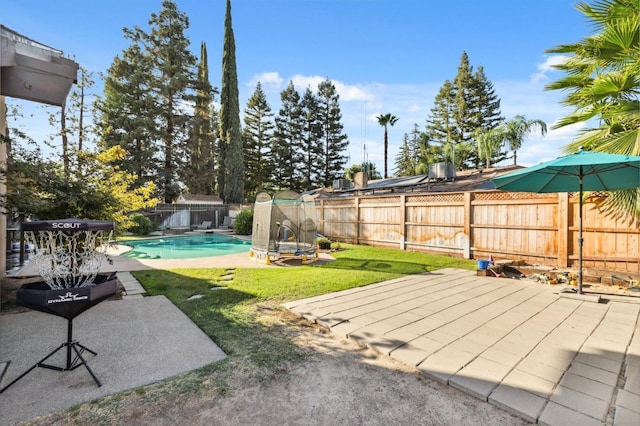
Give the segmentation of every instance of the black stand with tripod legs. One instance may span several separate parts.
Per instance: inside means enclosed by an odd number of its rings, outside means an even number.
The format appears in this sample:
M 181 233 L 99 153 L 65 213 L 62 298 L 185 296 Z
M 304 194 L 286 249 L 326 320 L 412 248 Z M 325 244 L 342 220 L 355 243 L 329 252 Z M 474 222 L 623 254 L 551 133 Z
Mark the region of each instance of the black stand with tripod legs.
M 26 284 L 19 288 L 16 295 L 16 304 L 67 319 L 67 340 L 7 385 L 0 389 L 0 394 L 36 368 L 40 367 L 60 371 L 70 371 L 82 366 L 86 368 L 98 387 L 103 386 L 88 364 L 83 354 L 87 352 L 96 356 L 96 352 L 79 343 L 73 339 L 73 319 L 80 314 L 116 293 L 117 287 L 117 281 L 116 272 L 108 275 L 98 275 L 92 285 L 81 287 L 57 289 L 52 289 L 44 282 L 38 282 Z M 66 349 L 66 365 L 62 367 L 46 363 L 46 361 L 62 349 Z
M 50 369 L 58 371 L 69 371 L 74 370 L 82 365 L 86 366 L 85 367 L 96 383 L 99 388 L 102 384 L 91 369 L 82 355 L 83 352 L 88 352 L 95 356 L 98 354 L 96 352 L 73 340 L 73 319 L 68 319 L 67 341 L 63 343 L 7 385 L 0 389 L 0 394 L 17 382 L 33 370 L 38 367 Z M 44 363 L 46 361 L 63 348 L 66 348 L 66 367 L 61 367 Z M 75 356 L 71 355 L 74 351 Z

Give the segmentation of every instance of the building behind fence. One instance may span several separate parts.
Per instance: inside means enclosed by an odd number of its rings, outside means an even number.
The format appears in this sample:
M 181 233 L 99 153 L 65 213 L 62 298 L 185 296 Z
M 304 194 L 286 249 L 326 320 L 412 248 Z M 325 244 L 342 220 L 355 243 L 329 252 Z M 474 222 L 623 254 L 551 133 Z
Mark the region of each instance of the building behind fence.
M 467 258 L 515 259 L 562 268 L 577 267 L 578 259 L 579 206 L 577 194 L 571 196 L 567 193 L 551 194 L 519 193 L 496 191 L 408 194 L 390 194 L 378 196 L 359 196 L 317 199 L 318 221 L 318 232 L 334 241 L 445 254 Z M 585 267 L 640 273 L 640 221 L 636 218 L 608 214 L 598 208 L 604 197 L 594 196 L 585 201 L 583 213 L 583 263 Z
M 225 217 L 229 215 L 229 205 L 216 205 L 204 203 L 200 204 L 196 203 L 185 203 L 183 204 L 173 203 L 171 204 L 158 204 L 155 208 L 150 211 L 150 217 L 157 229 L 172 229 L 176 230 L 183 229 L 190 229 L 204 222 L 211 222 L 211 228 L 217 228 L 221 226 Z

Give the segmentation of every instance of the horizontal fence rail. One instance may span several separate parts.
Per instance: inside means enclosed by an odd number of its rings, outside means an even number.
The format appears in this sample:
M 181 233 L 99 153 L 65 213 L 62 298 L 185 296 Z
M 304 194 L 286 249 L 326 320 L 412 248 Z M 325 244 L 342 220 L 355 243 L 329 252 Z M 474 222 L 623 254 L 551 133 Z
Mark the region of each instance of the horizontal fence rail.
M 376 196 L 361 196 L 320 199 L 316 201 L 319 233 L 334 241 L 438 253 L 468 258 L 518 259 L 562 268 L 576 267 L 578 262 L 579 206 L 577 194 L 544 194 L 495 191 L 476 191 L 472 192 L 409 194 L 392 194 Z M 585 200 L 583 207 L 583 267 L 640 273 L 640 224 L 638 219 L 605 213 L 600 207 L 603 197 L 593 196 Z

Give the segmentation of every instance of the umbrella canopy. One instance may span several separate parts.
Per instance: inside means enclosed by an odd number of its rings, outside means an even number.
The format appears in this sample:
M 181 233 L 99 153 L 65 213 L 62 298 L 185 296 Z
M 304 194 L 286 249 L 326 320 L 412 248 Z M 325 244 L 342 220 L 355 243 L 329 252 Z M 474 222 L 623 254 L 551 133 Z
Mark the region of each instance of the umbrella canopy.
M 636 188 L 640 186 L 640 157 L 584 151 L 578 152 L 498 177 L 492 180 L 498 189 L 519 192 L 534 192 L 541 193 L 591 191 L 607 191 Z
M 497 189 L 518 192 L 552 193 L 557 192 L 579 192 L 580 209 L 579 213 L 579 258 L 578 293 L 582 293 L 582 195 L 583 191 L 607 191 L 640 188 L 640 156 L 631 156 L 579 150 L 579 152 L 562 157 L 492 179 Z

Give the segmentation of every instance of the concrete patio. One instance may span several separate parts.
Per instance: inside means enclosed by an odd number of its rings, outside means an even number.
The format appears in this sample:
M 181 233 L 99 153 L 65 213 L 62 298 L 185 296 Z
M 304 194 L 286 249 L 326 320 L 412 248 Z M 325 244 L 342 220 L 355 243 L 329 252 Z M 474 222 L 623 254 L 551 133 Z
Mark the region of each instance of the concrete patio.
M 329 328 L 335 335 L 355 340 L 416 368 L 429 377 L 451 385 L 533 422 L 552 425 L 640 424 L 640 298 L 604 296 L 601 303 L 559 296 L 557 286 L 542 285 L 525 280 L 478 277 L 474 272 L 454 269 L 444 269 L 428 273 L 404 277 L 380 283 L 284 304 L 289 310 Z

